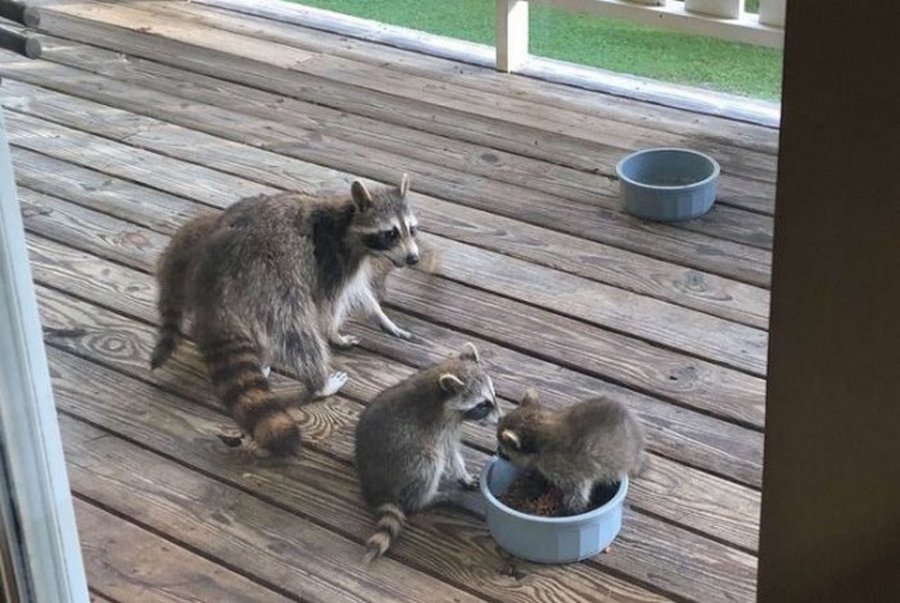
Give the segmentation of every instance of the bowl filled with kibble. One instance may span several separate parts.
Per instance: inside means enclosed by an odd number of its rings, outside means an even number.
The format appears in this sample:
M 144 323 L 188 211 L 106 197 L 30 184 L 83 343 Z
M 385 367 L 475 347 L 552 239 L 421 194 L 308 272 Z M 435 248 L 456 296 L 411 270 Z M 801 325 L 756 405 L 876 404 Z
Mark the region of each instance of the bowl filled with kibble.
M 624 475 L 619 482 L 595 487 L 588 510 L 576 515 L 567 515 L 561 491 L 536 473 L 519 469 L 507 461 L 498 457 L 488 463 L 481 475 L 480 488 L 486 502 L 487 525 L 494 540 L 510 554 L 533 562 L 555 564 L 575 562 L 595 555 L 609 547 L 621 529 L 623 507 L 628 488 L 628 478 Z

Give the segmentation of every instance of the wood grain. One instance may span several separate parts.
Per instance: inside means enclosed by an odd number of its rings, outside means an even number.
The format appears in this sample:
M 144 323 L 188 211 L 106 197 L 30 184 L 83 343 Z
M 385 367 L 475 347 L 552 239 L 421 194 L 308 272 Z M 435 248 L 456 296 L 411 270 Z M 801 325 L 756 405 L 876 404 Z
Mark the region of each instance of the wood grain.
M 415 209 L 426 231 L 601 282 L 753 326 L 766 328 L 769 296 L 766 290 L 625 251 L 523 223 L 482 211 L 450 204 L 423 194 L 415 197 Z M 13 147 L 13 160 L 19 185 L 138 223 L 169 235 L 198 209 L 189 200 L 41 154 Z M 137 212 L 132 207 L 135 202 L 141 204 Z
M 613 247 L 595 243 L 486 212 L 417 194 L 414 203 L 427 229 L 443 236 L 642 293 L 758 327 L 766 327 L 768 292 L 759 288 L 677 266 Z M 135 122 L 135 115 L 122 111 L 112 113 L 107 107 L 10 82 L 13 91 L 21 90 L 23 96 L 3 99 L 6 106 L 116 138 L 146 149 L 196 162 L 273 186 L 309 191 L 340 190 L 353 178 L 349 173 L 331 170 L 245 146 L 230 144 L 223 140 L 148 118 Z M 29 179 L 41 190 L 39 177 Z M 163 199 L 164 204 L 171 205 L 170 199 Z
M 623 531 L 623 539 L 614 554 L 622 554 L 624 564 L 637 568 L 646 568 L 647 579 L 670 592 L 698 594 L 694 589 L 716 592 L 727 580 L 730 591 L 742 601 L 752 594 L 753 559 L 749 556 L 735 551 L 727 551 L 711 541 L 701 544 L 695 535 L 673 528 L 679 544 L 689 547 L 703 558 L 708 554 L 717 561 L 710 565 L 709 559 L 689 558 L 668 559 L 670 549 L 655 546 L 644 548 L 642 532 L 655 529 L 658 522 L 648 517 L 639 519 L 630 512 L 625 523 L 641 523 L 645 529 Z M 58 380 L 71 389 L 81 378 L 91 395 L 69 389 L 57 395 L 68 412 L 89 413 L 88 407 L 128 386 L 128 400 L 113 411 L 102 410 L 91 413 L 91 419 L 105 425 L 118 421 L 132 423 L 128 435 L 151 445 L 160 438 L 149 432 L 165 430 L 167 425 L 186 425 L 185 421 L 197 422 L 198 418 L 186 418 L 200 410 L 196 407 L 185 408 L 141 382 L 122 382 L 122 377 L 76 357 L 65 357 L 70 360 L 70 369 L 58 368 L 57 357 L 60 353 L 52 353 L 53 367 L 59 373 Z M 246 477 L 247 468 L 234 467 L 233 459 L 218 458 L 211 462 L 216 465 L 206 470 L 239 474 L 244 483 L 252 482 L 254 491 L 262 490 L 275 499 L 290 495 L 296 486 L 295 476 L 302 474 L 302 481 L 312 480 L 317 472 L 309 464 L 320 464 L 315 451 L 307 450 L 303 459 L 272 468 L 260 463 L 250 469 L 250 475 Z M 450 566 L 456 558 L 462 563 L 474 563 L 482 571 L 503 561 L 497 557 L 492 565 L 478 554 L 478 548 L 468 543 L 456 550 L 448 532 L 466 535 L 459 524 L 468 521 L 461 516 L 454 526 L 440 525 L 441 541 L 447 545 L 437 552 L 431 540 L 428 553 L 420 561 Z M 339 505 L 329 494 L 342 480 L 355 496 L 348 496 L 348 500 L 358 500 L 358 491 L 351 473 L 343 466 L 330 471 L 324 483 L 304 484 L 319 501 L 315 503 L 306 495 L 298 506 L 307 515 L 313 513 L 311 506 L 325 507 L 334 517 Z M 397 552 L 419 534 L 419 523 L 441 522 L 443 515 L 430 513 L 417 516 L 415 528 L 408 531 L 398 543 Z M 151 413 L 155 416 L 136 421 L 127 407 L 137 403 L 144 414 Z M 199 457 L 201 448 L 189 438 L 186 445 L 192 457 Z M 708 575 L 712 585 L 703 584 L 704 578 L 693 581 L 683 577 L 695 573 Z M 166 449 L 171 455 L 174 447 L 172 435 L 165 435 Z M 560 582 L 564 579 L 558 568 L 548 568 Z M 592 564 L 608 565 L 609 561 L 602 556 Z M 495 555 L 489 543 L 485 555 Z M 717 575 L 724 567 L 728 573 L 728 577 Z M 486 536 L 482 525 L 476 531 Z M 470 531 L 466 540 L 476 540 Z M 178 419 L 164 416 L 178 414 Z M 457 555 L 447 555 L 455 548 Z M 193 465 L 202 461 L 192 458 Z M 350 519 L 342 517 L 346 526 Z M 364 527 L 359 534 L 368 534 Z
M 91 169 L 13 146 L 11 150 L 17 185 L 42 193 L 66 199 L 83 206 L 114 215 L 144 225 L 153 230 L 171 235 L 184 223 L 203 209 L 195 202 Z M 726 295 L 724 289 L 712 295 Z
M 764 375 L 767 337 L 765 331 L 713 317 L 565 273 L 440 237 L 434 245 L 444 253 L 444 275 L 487 290 L 501 291 L 535 305 L 690 353 L 697 356 L 758 375 Z M 19 145 L 37 138 L 47 144 L 41 146 L 50 152 L 59 153 L 59 139 L 51 136 L 58 126 L 43 126 L 40 120 L 12 113 L 9 119 L 11 140 Z M 129 158 L 135 154 L 144 159 L 147 152 L 93 138 L 91 142 L 95 152 L 107 158 L 117 155 L 122 170 L 129 170 Z M 219 173 L 207 169 L 200 193 L 205 193 L 210 186 L 224 189 L 233 177 L 223 175 L 219 184 Z M 63 128 L 69 157 L 73 157 L 75 141 L 89 136 Z M 199 172 L 199 166 L 186 164 L 189 171 Z M 178 184 L 173 193 L 186 187 Z M 276 189 L 265 187 L 268 193 Z
M 590 381 L 593 392 L 602 392 L 630 402 L 645 413 L 649 425 L 659 425 L 661 435 L 677 437 L 677 445 L 668 454 L 676 453 L 685 446 L 684 436 L 689 434 L 688 439 L 698 438 L 701 446 L 691 447 L 686 457 L 693 464 L 713 468 L 718 474 L 739 475 L 742 480 L 758 485 L 761 453 L 761 438 L 759 434 L 661 403 L 649 397 L 594 379 Z M 22 198 L 26 212 L 25 219 L 26 227 L 61 242 L 78 247 L 147 272 L 166 243 L 164 236 L 128 223 L 52 198 L 45 198 L 23 189 Z M 544 384 L 551 391 L 564 386 L 567 380 L 550 378 Z M 151 304 L 147 306 L 144 316 L 151 320 L 156 318 Z M 690 380 L 691 374 L 689 369 L 683 376 L 672 374 L 678 379 Z M 145 288 L 152 287 L 150 276 L 145 276 Z M 531 327 L 527 322 L 521 329 L 526 334 Z M 551 374 L 559 368 L 554 366 L 551 372 L 544 370 L 542 374 Z M 517 398 L 521 390 L 517 389 L 511 396 Z M 413 299 L 427 291 L 423 290 L 413 295 Z M 522 362 L 514 362 L 510 367 L 519 367 Z M 522 384 L 519 377 L 515 385 Z M 103 274 L 93 277 L 98 280 Z M 674 417 L 683 417 L 675 422 Z M 513 331 L 511 322 L 508 330 Z
M 486 293 L 471 291 L 449 282 L 442 282 L 440 289 L 422 286 L 421 280 L 399 279 L 398 305 L 421 313 L 434 314 L 441 321 L 453 321 L 461 328 L 467 328 L 475 307 L 486 317 L 484 324 L 493 338 L 507 339 L 519 347 L 539 350 L 560 360 L 583 367 L 592 367 L 600 374 L 700 408 L 761 426 L 763 409 L 763 383 L 759 379 L 655 347 L 642 342 L 597 329 L 523 305 L 513 300 L 501 300 Z M 108 257 L 149 270 L 167 240 L 151 230 L 144 234 L 130 225 L 24 189 L 22 198 L 28 205 L 27 217 L 30 222 L 47 222 L 47 232 L 75 244 L 73 237 L 82 236 L 93 231 L 111 253 Z M 452 254 L 453 262 L 447 264 L 448 275 L 479 285 L 488 280 L 477 274 L 473 280 L 455 266 L 465 266 L 471 262 L 468 253 Z M 128 207 L 123 216 L 150 224 L 157 221 L 158 212 L 152 212 L 143 219 Z M 522 326 L 515 330 L 510 329 L 509 315 L 521 315 Z M 71 227 L 58 223 L 68 215 L 76 222 L 85 223 Z M 504 257 L 496 273 L 501 274 L 507 271 Z M 505 312 L 499 315 L 493 308 L 499 303 L 505 306 Z M 103 235 L 114 231 L 119 233 L 113 242 Z M 114 213 L 118 211 L 114 202 L 104 208 Z M 597 359 L 594 364 L 584 365 L 584 357 Z M 539 338 L 534 334 L 541 331 L 546 323 L 548 329 Z M 439 246 L 449 251 L 448 241 L 441 241 Z M 140 254 L 143 261 L 135 264 L 134 254 Z M 110 246 L 122 243 L 118 249 Z
M 355 477 L 349 466 L 309 449 L 290 464 L 242 461 L 225 451 L 219 442 L 198 443 L 194 430 L 215 433 L 220 418 L 206 410 L 105 369 L 51 348 L 48 353 L 59 384 L 58 403 L 67 413 L 74 413 L 190 464 L 217 478 L 213 480 L 170 463 L 151 462 L 133 447 L 121 447 L 119 438 L 102 438 L 89 447 L 81 447 L 70 453 L 74 481 L 92 497 L 103 497 L 123 513 L 202 542 L 206 548 L 218 547 L 232 559 L 244 562 L 255 574 L 276 579 L 288 590 L 329 588 L 339 592 L 352 583 L 363 600 L 390 601 L 392 596 L 406 597 L 430 585 L 431 590 L 419 591 L 414 601 L 430 600 L 435 593 L 465 602 L 473 599 L 399 563 L 395 559 L 454 581 L 498 601 L 529 601 L 554 596 L 563 601 L 577 601 L 585 592 L 612 593 L 626 601 L 656 601 L 665 599 L 582 564 L 554 569 L 524 563 L 516 579 L 509 575 L 506 562 L 497 554 L 480 520 L 450 510 L 418 515 L 385 560 L 366 571 L 359 560 L 363 542 L 372 529 L 372 518 L 362 503 Z M 104 412 L 94 399 L 124 389 L 153 420 L 135 419 L 136 404 L 119 405 L 113 413 Z M 74 388 L 83 373 L 92 381 L 79 384 L 94 395 L 88 396 Z M 323 524 L 337 532 L 326 532 Z
M 371 572 L 361 566 L 359 545 L 292 513 L 283 510 L 95 428 L 63 414 L 60 423 L 73 490 L 159 532 L 167 533 L 217 562 L 227 564 L 292 594 L 295 601 L 310 597 L 322 601 L 358 602 L 363 601 L 423 601 L 437 591 L 443 600 L 473 603 L 481 599 L 390 559 Z M 134 546 L 129 554 L 122 554 L 128 546 L 130 531 L 112 528 L 102 529 L 96 517 L 81 529 L 101 532 L 90 536 L 97 544 L 92 555 L 101 563 L 108 557 L 119 561 L 138 583 L 146 582 L 148 595 L 165 594 L 168 586 L 184 583 L 193 600 L 288 601 L 285 597 L 263 594 L 242 598 L 238 587 L 232 596 L 224 589 L 204 588 L 205 583 L 228 571 L 207 561 L 207 578 L 200 571 L 177 571 L 179 558 L 167 554 L 170 542 L 162 548 Z M 107 582 L 100 586 L 117 596 L 116 590 Z M 147 577 L 139 575 L 150 570 L 155 574 Z
M 303 132 L 282 141 L 288 143 L 318 134 L 305 148 L 306 154 L 321 146 L 323 155 L 329 153 L 328 164 L 364 175 L 368 166 L 361 159 L 388 152 L 384 162 L 425 161 L 409 165 L 418 174 L 445 174 L 449 171 L 481 176 L 519 186 L 524 182 L 532 189 L 594 208 L 621 211 L 618 184 L 613 169 L 617 157 L 609 157 L 609 168 L 585 172 L 510 153 L 380 121 L 213 78 L 140 59 L 120 61 L 115 53 L 92 47 L 72 47 L 71 42 L 51 41 L 49 59 L 126 82 L 130 87 L 141 86 L 167 94 L 249 115 L 266 123 L 276 122 L 289 128 L 271 128 L 286 135 L 291 129 L 301 127 Z M 713 211 L 698 219 L 673 225 L 677 229 L 685 229 L 765 249 L 771 249 L 772 217 L 731 208 L 727 203 L 729 194 L 723 193 Z M 84 86 L 73 73 L 63 77 L 41 72 L 40 77 L 65 80 L 67 88 L 83 95 Z M 249 132 L 260 132 L 248 123 L 237 126 Z M 341 150 L 349 144 L 356 151 L 348 156 Z M 28 102 L 35 103 L 37 94 L 24 94 Z M 236 135 L 233 128 L 224 132 Z
M 622 149 L 637 146 L 684 146 L 685 137 L 560 109 L 550 111 L 517 98 L 482 91 L 474 96 L 469 89 L 450 83 L 397 72 L 323 53 L 311 53 L 289 46 L 204 26 L 184 13 L 176 12 L 176 17 L 154 13 L 151 5 L 145 10 L 85 3 L 55 7 L 43 28 L 52 32 L 55 25 L 53 17 L 64 14 L 89 20 L 95 25 L 103 24 L 131 30 L 149 37 L 191 44 L 197 48 L 226 50 L 230 54 L 278 66 L 301 73 L 334 80 L 384 94 L 396 95 L 448 113 L 457 112 L 464 118 L 474 114 L 501 124 L 522 129 L 525 135 L 545 139 L 557 136 L 570 141 L 591 143 L 602 141 Z M 776 167 L 773 156 L 745 150 L 740 157 L 740 173 L 762 179 L 772 179 Z M 726 170 L 731 160 L 725 149 L 719 149 Z M 267 60 L 268 54 L 280 56 L 274 60 Z M 386 121 L 392 121 L 390 116 L 379 116 Z
M 90 585 L 121 601 L 138 601 L 150 603 L 192 603 L 198 601 L 226 601 L 238 603 L 268 602 L 281 603 L 298 599 L 285 597 L 153 533 L 147 531 L 83 500 L 76 498 L 74 504 L 85 568 Z M 105 433 L 64 416 L 59 419 L 66 445 L 66 452 L 77 457 L 76 465 L 94 449 L 90 439 L 108 437 Z M 114 470 L 109 462 L 103 469 L 107 476 L 94 474 L 100 483 Z M 164 459 L 156 458 L 155 464 L 165 464 Z M 94 595 L 92 601 L 107 601 Z
M 378 67 L 460 85 L 471 89 L 473 94 L 487 92 L 535 103 L 535 110 L 556 112 L 562 109 L 593 118 L 599 117 L 650 129 L 654 132 L 668 132 L 685 137 L 685 146 L 705 148 L 717 157 L 720 150 L 734 158 L 741 148 L 775 156 L 778 145 L 776 129 L 656 105 L 652 106 L 630 99 L 524 77 L 511 77 L 488 68 L 471 65 L 315 29 L 288 24 L 288 11 L 277 5 L 264 4 L 253 7 L 254 13 L 271 15 L 274 19 L 260 19 L 242 10 L 239 14 L 199 5 L 207 2 L 171 9 L 165 4 L 153 9 L 170 14 L 175 11 L 182 20 L 188 12 L 203 23 L 219 28 L 324 54 L 338 56 Z M 748 182 L 726 176 L 719 186 L 719 202 L 771 215 L 774 210 L 774 185 L 756 181 Z M 595 165 L 587 168 L 589 172 L 597 171 Z
M 289 7 L 275 3 L 260 3 L 249 10 L 246 4 L 239 8 L 232 8 L 233 3 L 218 0 L 178 6 L 179 15 L 193 15 L 218 28 L 294 46 L 310 51 L 338 56 L 428 78 L 452 81 L 473 89 L 503 94 L 556 108 L 561 107 L 575 112 L 613 119 L 617 121 L 685 135 L 711 138 L 719 143 L 774 154 L 778 152 L 777 129 L 663 106 L 650 106 L 646 103 L 627 98 L 524 77 L 512 77 L 498 73 L 492 68 L 469 64 L 318 29 L 303 23 Z
M 632 488 L 632 504 L 651 513 L 749 549 L 755 549 L 759 504 L 759 493 L 685 466 L 663 457 L 654 457 L 651 467 Z M 345 391 L 350 398 L 339 397 L 332 403 L 307 405 L 295 413 L 308 440 L 348 459 L 352 452 L 352 428 L 362 406 L 382 389 L 413 372 L 411 367 L 384 359 L 381 354 L 402 361 L 414 358 L 413 366 L 430 363 L 460 349 L 467 338 L 432 326 L 428 331 L 423 323 L 411 324 L 417 331 L 436 342 L 433 346 L 418 345 L 404 354 L 392 348 L 407 349 L 373 333 L 370 353 L 362 351 L 339 357 L 338 362 L 350 371 L 352 378 Z M 35 280 L 83 299 L 101 299 L 116 311 L 151 323 L 156 317 L 153 308 L 153 289 L 145 275 L 30 235 L 29 244 Z M 109 332 L 128 341 L 114 346 L 130 353 L 104 355 L 103 362 L 134 377 L 147 379 L 146 359 L 155 341 L 153 327 L 134 319 L 48 294 L 40 299 L 48 338 L 53 344 L 83 355 L 92 354 L 91 333 Z M 524 386 L 520 374 L 529 375 L 525 383 L 532 385 L 554 383 L 558 387 L 545 391 L 545 401 L 552 405 L 564 405 L 577 396 L 596 395 L 601 389 L 553 368 L 475 339 L 482 353 L 489 358 L 498 394 L 517 399 Z M 701 457 L 710 445 L 698 446 L 691 438 L 704 439 L 704 423 L 667 411 L 663 404 L 644 411 L 644 405 L 626 398 L 649 428 L 652 448 L 664 452 L 679 451 L 684 458 Z M 188 345 L 174 357 L 166 371 L 149 376 L 160 387 L 202 402 L 219 411 L 218 402 L 211 397 L 202 364 L 193 347 Z M 710 422 L 709 428 L 729 446 L 731 467 L 722 463 L 722 470 L 736 473 L 742 457 L 753 453 L 739 449 L 740 434 L 732 428 Z M 489 428 L 474 427 L 466 431 L 466 442 L 484 451 L 493 452 L 496 438 Z M 274 372 L 276 391 L 289 392 L 299 386 Z M 81 338 L 57 337 L 54 333 L 77 333 L 85 330 Z
M 761 427 L 764 413 L 764 382 L 760 379 L 564 318 L 509 299 L 502 299 L 482 291 L 474 291 L 456 283 L 443 280 L 437 285 L 412 275 L 396 280 L 394 299 L 398 306 L 464 329 L 470 329 L 472 315 L 481 315 L 479 334 L 511 344 L 558 363 L 566 364 L 709 412 Z M 43 233 L 79 246 L 95 247 L 96 243 L 81 241 L 76 237 L 92 236 L 102 242 L 100 254 L 148 271 L 168 240 L 155 232 L 136 230 L 128 224 L 23 188 L 22 197 L 27 206 L 26 216 L 29 224 L 46 223 Z M 127 200 L 123 205 L 118 198 L 107 202 L 103 196 L 87 205 L 105 204 L 104 210 L 152 226 L 160 213 L 138 214 Z M 119 232 L 112 248 L 107 234 Z M 148 201 L 149 190 L 135 197 Z
M 0 75 L 38 81 L 42 84 L 142 113 L 152 113 L 154 117 L 307 161 L 335 167 L 382 181 L 394 182 L 402 170 L 415 174 L 417 190 L 472 207 L 484 209 L 520 220 L 660 258 L 675 260 L 684 265 L 734 278 L 764 287 L 768 285 L 771 256 L 769 251 L 697 233 L 687 232 L 676 226 L 641 221 L 622 213 L 615 202 L 615 209 L 571 201 L 538 191 L 448 169 L 442 166 L 385 152 L 363 153 L 357 144 L 343 142 L 325 134 L 271 121 L 145 89 L 138 99 L 132 86 L 75 70 L 62 71 L 50 79 L 39 77 L 28 65 L 11 63 L 0 67 Z M 92 122 L 94 128 L 110 128 L 103 119 L 92 119 L 93 114 L 115 116 L 117 110 L 107 107 L 82 116 Z M 748 236 L 755 239 L 771 236 L 769 226 L 751 226 Z M 728 229 L 730 225 L 741 228 L 744 220 L 734 220 L 727 218 L 712 228 L 713 233 Z M 154 133 L 132 127 L 126 131 L 149 138 Z M 279 105 L 270 103 L 261 110 L 271 113 Z M 125 122 L 133 121 L 136 116 L 129 114 Z M 238 107 L 253 106 L 241 101 Z

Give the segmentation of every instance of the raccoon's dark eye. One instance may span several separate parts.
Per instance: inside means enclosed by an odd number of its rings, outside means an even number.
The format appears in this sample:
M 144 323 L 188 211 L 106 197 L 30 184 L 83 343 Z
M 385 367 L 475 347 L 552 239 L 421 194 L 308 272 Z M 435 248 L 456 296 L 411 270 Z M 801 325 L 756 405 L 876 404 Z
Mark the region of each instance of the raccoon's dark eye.
M 394 227 L 393 229 L 384 232 L 383 235 L 387 241 L 394 241 L 399 238 L 400 233 L 397 227 Z
M 469 409 L 469 410 L 464 413 L 464 419 L 471 420 L 480 420 L 485 418 L 491 411 L 491 403 L 488 401 L 484 401 Z
M 418 227 L 416 226 L 410 226 L 409 231 L 411 236 L 416 236 L 418 232 Z

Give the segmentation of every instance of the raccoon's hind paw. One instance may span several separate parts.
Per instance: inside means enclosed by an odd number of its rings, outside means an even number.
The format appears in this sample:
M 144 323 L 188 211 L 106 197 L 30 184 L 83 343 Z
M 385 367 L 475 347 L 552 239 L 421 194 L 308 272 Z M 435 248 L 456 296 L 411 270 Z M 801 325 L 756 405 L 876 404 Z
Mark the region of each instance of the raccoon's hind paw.
M 242 445 L 243 443 L 244 434 L 242 433 L 237 434 L 229 433 L 218 433 L 217 436 L 224 444 L 230 448 L 236 448 Z
M 313 395 L 313 399 L 321 399 L 329 397 L 339 392 L 347 382 L 349 379 L 348 375 L 344 372 L 339 371 L 331 374 L 323 387 Z
M 361 340 L 358 336 L 347 335 L 338 333 L 330 338 L 330 343 L 335 347 L 339 349 L 348 349 L 359 344 Z

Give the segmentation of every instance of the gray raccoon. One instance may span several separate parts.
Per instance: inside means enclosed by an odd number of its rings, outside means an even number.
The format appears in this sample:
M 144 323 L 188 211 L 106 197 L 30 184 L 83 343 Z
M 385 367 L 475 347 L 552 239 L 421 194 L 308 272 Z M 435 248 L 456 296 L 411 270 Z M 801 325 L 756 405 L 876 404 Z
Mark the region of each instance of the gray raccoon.
M 410 180 L 405 174 L 399 187 L 380 187 L 370 191 L 359 181 L 353 183 L 349 196 L 338 198 L 314 198 L 296 193 L 285 193 L 242 200 L 218 215 L 197 217 L 178 230 L 158 264 L 160 332 L 150 363 L 156 369 L 177 349 L 184 315 L 193 315 L 193 332 L 217 394 L 243 430 L 260 446 L 277 454 L 293 454 L 300 446 L 300 432 L 268 385 L 268 368 L 275 359 L 289 365 L 305 383 L 308 396 L 319 399 L 336 393 L 348 379 L 345 373 L 330 373 L 330 343 L 344 347 L 357 341 L 339 331 L 351 310 L 358 309 L 377 318 L 382 328 L 398 337 L 412 337 L 386 317 L 371 287 L 371 260 L 388 261 L 395 267 L 417 264 L 420 256 L 416 238 L 417 221 L 406 201 Z
M 498 454 L 518 467 L 535 470 L 563 492 L 565 506 L 570 512 L 580 513 L 589 506 L 593 488 L 596 484 L 617 482 L 623 474 L 633 474 L 639 471 L 644 461 L 644 432 L 637 420 L 622 403 L 600 397 L 586 400 L 555 411 L 544 408 L 540 403 L 536 391 L 529 389 L 518 408 L 506 414 L 498 425 Z
M 379 394 L 362 414 L 356 429 L 356 463 L 365 500 L 375 512 L 377 520 L 375 533 L 368 539 L 364 561 L 370 563 L 385 553 L 398 535 L 408 515 L 451 499 L 451 493 L 439 490 L 442 477 L 457 481 L 469 489 L 476 486 L 476 478 L 467 471 L 461 452 L 461 429 L 464 421 L 496 422 L 501 415 L 492 383 L 473 345 L 468 343 L 464 351 L 416 374 Z

